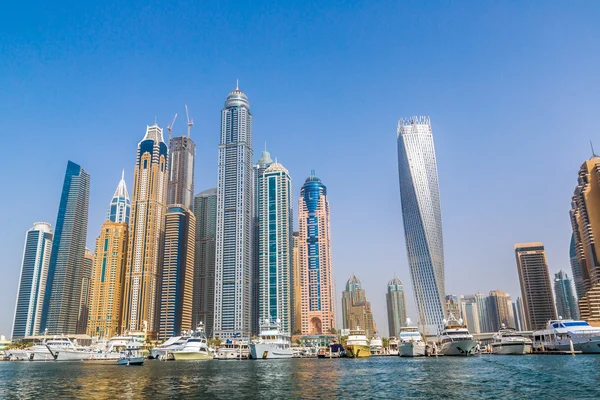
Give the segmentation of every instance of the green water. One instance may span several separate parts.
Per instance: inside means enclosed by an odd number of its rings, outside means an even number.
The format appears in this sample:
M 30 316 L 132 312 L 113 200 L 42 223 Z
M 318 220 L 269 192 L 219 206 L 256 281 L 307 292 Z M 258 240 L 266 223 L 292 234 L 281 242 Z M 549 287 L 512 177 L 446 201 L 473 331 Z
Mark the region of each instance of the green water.
M 371 399 L 435 399 L 600 399 L 600 356 L 589 355 L 565 356 L 504 356 L 485 355 L 466 358 L 450 357 L 407 359 L 398 357 L 377 357 L 366 359 L 297 359 L 283 360 L 162 362 L 149 359 L 142 367 L 107 365 L 92 365 L 80 362 L 65 363 L 55 362 L 0 362 L 0 399 L 46 399 L 79 398 L 84 399 L 145 398 L 159 399 L 198 398 L 238 399 L 242 398 L 271 399 L 313 398 L 332 399 L 342 398 Z

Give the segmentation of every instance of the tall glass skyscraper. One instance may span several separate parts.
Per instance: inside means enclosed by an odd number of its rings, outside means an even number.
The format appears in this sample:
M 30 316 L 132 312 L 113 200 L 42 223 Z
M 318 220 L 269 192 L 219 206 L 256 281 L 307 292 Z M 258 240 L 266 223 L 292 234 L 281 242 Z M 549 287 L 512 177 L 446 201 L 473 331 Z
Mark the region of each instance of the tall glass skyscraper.
M 161 252 L 163 245 L 168 179 L 168 148 L 163 139 L 162 129 L 155 124 L 147 127 L 146 134 L 138 146 L 132 193 L 132 206 L 126 271 L 125 276 L 122 321 L 124 331 L 146 331 L 149 337 L 154 338 L 157 332 L 158 296 L 161 259 Z
M 252 173 L 253 154 L 252 145 L 252 116 L 250 112 L 250 104 L 246 95 L 237 87 L 227 97 L 221 115 L 221 133 L 218 162 L 217 205 L 217 232 L 216 251 L 214 335 L 218 337 L 246 336 L 251 334 L 252 322 L 252 300 L 253 276 L 252 272 L 253 196 Z
M 472 295 L 477 307 L 479 322 L 480 333 L 484 333 L 493 332 L 491 320 L 490 315 L 488 308 L 487 296 L 481 293 L 477 293 Z
M 24 337 L 39 334 L 48 269 L 51 255 L 53 234 L 49 223 L 41 222 L 36 222 L 31 229 L 26 232 L 25 244 L 21 266 L 21 272 L 18 290 L 12 333 L 12 340 L 19 339 Z
M 291 334 L 292 317 L 291 300 L 292 246 L 293 222 L 292 199 L 292 182 L 288 171 L 280 163 L 273 163 L 259 176 L 259 188 L 260 192 L 258 212 L 260 224 L 259 229 L 259 273 L 258 277 L 259 285 L 259 317 L 263 320 L 275 321 L 280 319 L 280 329 L 284 332 Z
M 404 290 L 402 281 L 398 278 L 395 277 L 388 282 L 386 296 L 388 324 L 389 333 L 390 337 L 398 337 L 400 333 L 400 328 L 405 326 L 407 317 L 406 312 L 406 306 Z
M 585 295 L 585 291 L 583 287 L 583 279 L 582 274 L 581 265 L 579 261 L 576 249 L 575 238 L 574 234 L 572 234 L 570 244 L 569 250 L 570 264 L 572 269 L 573 277 L 575 288 L 575 292 L 577 296 L 577 300 L 579 300 Z
M 189 209 L 193 206 L 194 188 L 194 170 L 196 146 L 194 142 L 187 136 L 181 136 L 169 139 L 169 179 L 167 204 L 181 204 Z
M 90 175 L 75 163 L 68 161 L 55 228 L 54 238 L 48 273 L 41 326 L 40 331 L 47 330 L 47 334 L 77 334 L 77 324 L 79 316 L 82 284 L 82 272 L 84 259 L 88 217 L 90 181 Z
M 327 189 L 320 179 L 314 175 L 314 170 L 311 175 L 305 182 L 301 189 L 298 209 L 299 219 L 299 250 L 302 305 L 301 328 L 302 334 L 320 334 L 329 332 L 335 325 L 335 295 L 333 278 L 331 250 L 330 210 L 327 198 Z
M 407 252 L 417 310 L 420 330 L 427 336 L 435 336 L 443 329 L 445 288 L 442 225 L 436 160 L 431 125 L 428 117 L 414 117 L 399 121 L 397 133 L 398 137 L 398 155 L 399 177 L 403 219 Z
M 94 262 L 94 255 L 90 249 L 86 248 L 83 263 L 83 267 L 81 271 L 81 290 L 79 306 L 79 311 L 76 334 L 85 334 L 88 326 L 90 304 L 92 287 L 91 288 L 92 278 L 92 274 Z
M 574 296 L 571 281 L 566 273 L 562 270 L 554 275 L 554 290 L 556 301 L 557 314 L 564 319 L 579 319 L 578 307 Z

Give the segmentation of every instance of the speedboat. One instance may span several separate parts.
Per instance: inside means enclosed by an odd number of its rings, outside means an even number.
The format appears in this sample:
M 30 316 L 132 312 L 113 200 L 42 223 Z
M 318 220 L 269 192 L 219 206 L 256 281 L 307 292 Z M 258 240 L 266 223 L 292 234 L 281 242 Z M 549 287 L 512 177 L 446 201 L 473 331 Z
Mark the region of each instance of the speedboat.
M 588 322 L 582 320 L 562 319 L 550 320 L 547 325 L 546 329 L 533 332 L 533 348 L 537 351 L 580 351 L 583 353 L 600 353 L 600 328 L 590 326 Z
M 417 326 L 410 326 L 410 319 L 407 317 L 406 324 L 407 326 L 400 328 L 399 337 L 399 355 L 403 357 L 412 357 L 425 356 L 426 348 L 426 344 L 423 340 Z
M 272 322 L 267 318 L 260 325 L 261 329 L 258 342 L 250 344 L 250 353 L 253 359 L 279 359 L 292 358 L 294 354 L 291 348 L 291 342 L 289 333 L 281 331 L 281 322 L 279 318 Z
M 204 329 L 201 322 L 197 329 L 180 350 L 176 350 L 171 353 L 176 361 L 185 360 L 209 360 L 214 358 L 208 346 L 208 342 L 204 332 Z
M 505 328 L 503 323 L 502 325 L 502 329 L 493 336 L 493 341 L 491 345 L 492 353 L 494 354 L 509 355 L 521 355 L 529 353 L 530 347 L 528 343 L 529 340 L 512 328 Z
M 355 330 L 351 330 L 347 338 L 346 343 L 346 357 L 353 358 L 362 358 L 371 356 L 370 346 L 366 336 L 364 330 L 361 330 L 359 326 Z
M 399 340 L 395 337 L 391 337 L 389 338 L 388 347 L 388 354 L 391 355 L 395 356 L 399 355 Z
M 370 347 L 370 351 L 371 355 L 383 355 L 384 353 L 383 343 L 381 338 L 380 336 L 376 336 L 376 337 L 371 338 L 369 345 Z
M 462 320 L 457 320 L 451 312 L 448 319 L 449 320 L 444 320 L 445 327 L 440 334 L 438 340 L 440 346 L 439 351 L 440 355 L 453 356 L 467 356 L 473 354 L 473 351 L 476 345 L 476 342 L 464 324 Z
M 144 362 L 144 357 L 139 354 L 139 348 L 128 348 L 121 352 L 121 358 L 117 361 L 117 365 L 142 365 Z

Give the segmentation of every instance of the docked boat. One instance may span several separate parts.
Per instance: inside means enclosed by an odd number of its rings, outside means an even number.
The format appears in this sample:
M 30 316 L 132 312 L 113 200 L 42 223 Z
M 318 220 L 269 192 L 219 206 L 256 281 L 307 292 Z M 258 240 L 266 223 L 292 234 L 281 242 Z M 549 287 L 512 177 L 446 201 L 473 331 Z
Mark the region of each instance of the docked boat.
M 346 351 L 346 357 L 353 358 L 362 358 L 371 356 L 370 346 L 364 330 L 361 330 L 359 326 L 354 330 L 350 330 L 350 333 L 347 338 L 345 347 Z
M 533 332 L 533 349 L 536 351 L 580 351 L 583 353 L 590 353 L 595 354 L 600 353 L 600 328 L 590 326 L 588 322 L 582 320 L 561 319 L 557 320 L 550 320 L 547 325 L 546 329 Z
M 399 354 L 399 340 L 395 337 L 391 337 L 389 338 L 388 347 L 388 354 L 394 356 L 400 355 Z
M 57 338 L 55 337 L 51 339 L 47 339 L 41 344 L 32 346 L 29 351 L 29 361 L 79 361 L 91 358 L 97 351 L 90 348 L 78 346 L 72 342 L 69 338 L 63 337 Z
M 138 341 L 136 337 L 124 335 L 122 336 L 115 336 L 111 338 L 102 345 L 96 345 L 96 351 L 87 359 L 82 360 L 84 361 L 111 364 L 121 358 L 121 352 L 129 348 L 139 348 L 143 346 L 143 343 Z
M 171 352 L 176 361 L 185 360 L 208 360 L 213 359 L 213 355 L 209 348 L 207 339 L 202 324 L 200 324 L 192 336 L 186 342 L 182 349 Z
M 501 330 L 493 336 L 493 341 L 491 344 L 491 350 L 492 354 L 509 355 L 521 355 L 529 353 L 531 341 L 512 328 L 505 328 L 504 324 Z
M 325 358 L 340 358 L 345 356 L 345 351 L 342 345 L 338 343 L 337 344 L 334 339 L 334 342 L 330 344 L 327 348 L 320 349 L 318 353 L 317 352 L 317 357 L 322 359 Z
M 410 319 L 407 318 L 406 322 L 407 326 L 400 328 L 399 337 L 399 350 L 398 354 L 403 357 L 414 357 L 425 356 L 426 348 L 426 344 L 423 340 L 417 326 L 410 326 Z
M 369 341 L 370 352 L 372 356 L 384 355 L 384 351 L 383 342 L 380 336 L 376 336 L 376 337 L 371 338 L 370 343 Z
M 250 348 L 248 344 L 248 341 L 244 340 L 238 341 L 227 339 L 218 349 L 216 352 L 215 358 L 219 360 L 239 360 L 248 359 L 250 355 Z
M 476 342 L 464 324 L 462 320 L 457 320 L 451 312 L 448 319 L 449 320 L 444 320 L 445 327 L 440 334 L 438 339 L 439 349 L 439 354 L 449 356 L 467 356 L 473 354 L 473 351 L 476 345 Z
M 144 357 L 139 353 L 139 348 L 130 348 L 125 350 L 121 353 L 121 357 L 117 361 L 117 365 L 143 365 L 144 361 Z
M 171 337 L 166 341 L 150 350 L 149 359 L 155 359 L 164 360 L 173 359 L 172 352 L 177 351 L 182 349 L 191 335 L 187 334 L 187 335 Z
M 253 359 L 276 359 L 293 358 L 293 352 L 291 348 L 291 342 L 289 333 L 281 331 L 281 321 L 278 319 L 272 323 L 268 318 L 261 322 L 261 329 L 258 342 L 250 344 L 250 353 Z

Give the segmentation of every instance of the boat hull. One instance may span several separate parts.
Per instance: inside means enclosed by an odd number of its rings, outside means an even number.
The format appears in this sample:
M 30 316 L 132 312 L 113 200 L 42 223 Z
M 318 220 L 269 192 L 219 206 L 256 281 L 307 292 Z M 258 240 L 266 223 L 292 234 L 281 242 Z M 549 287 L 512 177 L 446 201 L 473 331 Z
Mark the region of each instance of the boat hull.
M 180 352 L 175 352 L 171 353 L 176 361 L 195 360 L 209 360 L 213 359 L 213 357 L 210 353 L 194 352 L 190 352 L 178 351 Z
M 399 345 L 399 355 L 402 357 L 416 357 L 425 356 L 426 346 L 424 342 L 404 342 Z
M 127 358 L 123 358 L 118 360 L 117 363 L 119 365 L 141 365 L 145 362 L 143 357 L 129 357 Z
M 293 357 L 293 351 L 289 348 L 279 348 L 275 346 L 268 344 L 250 344 L 250 352 L 253 359 L 285 359 Z
M 528 353 L 528 347 L 526 343 L 522 342 L 523 343 L 496 343 L 492 344 L 492 353 L 500 355 L 522 355 Z
M 370 346 L 366 345 L 350 345 L 346 346 L 346 357 L 353 358 L 363 358 L 370 357 L 371 355 L 370 350 Z
M 580 351 L 585 354 L 600 354 L 600 337 L 592 337 L 594 338 L 578 339 L 573 340 L 573 351 Z M 563 340 L 555 344 L 546 344 L 545 347 L 546 350 L 562 351 L 571 351 L 571 344 L 567 341 Z
M 442 343 L 440 347 L 440 354 L 447 356 L 466 356 L 471 355 L 476 345 L 476 341 L 472 339 L 462 339 L 449 342 Z

